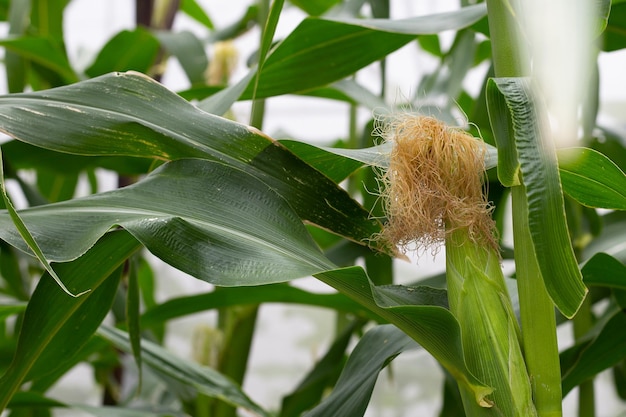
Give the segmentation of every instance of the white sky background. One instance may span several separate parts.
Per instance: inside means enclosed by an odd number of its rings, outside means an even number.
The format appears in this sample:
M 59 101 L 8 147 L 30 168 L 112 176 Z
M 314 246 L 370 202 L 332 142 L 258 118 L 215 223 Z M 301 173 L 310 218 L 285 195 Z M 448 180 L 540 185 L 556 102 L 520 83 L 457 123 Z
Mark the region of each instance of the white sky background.
M 250 373 L 244 387 L 252 398 L 268 408 L 277 407 L 282 396 L 294 388 L 307 370 L 328 345 L 332 331 L 333 316 L 329 312 L 318 309 L 269 305 L 262 308 L 250 363 Z M 391 381 L 387 372 L 374 393 L 374 402 L 367 416 L 372 417 L 434 416 L 438 413 L 441 375 L 435 362 L 422 352 L 400 357 Z M 110 37 L 121 30 L 134 28 L 134 2 L 127 0 L 72 0 L 65 16 L 65 31 L 68 51 L 74 64 L 82 68 L 87 67 L 97 52 Z M 347 135 L 348 106 L 343 103 L 297 97 L 278 97 L 268 99 L 265 129 L 270 135 L 278 130 L 288 132 L 295 138 L 324 144 Z M 601 54 L 601 97 L 605 113 L 601 119 L 626 129 L 626 85 L 623 79 L 626 53 Z M 435 68 L 435 61 L 427 56 L 418 56 L 414 43 L 391 55 L 388 61 L 388 102 L 399 101 L 397 97 L 408 97 L 413 94 L 419 77 Z M 214 314 L 207 313 L 175 321 L 169 328 L 168 346 L 182 356 L 190 355 L 190 338 L 197 325 L 214 323 Z M 92 378 L 89 369 L 83 366 L 70 375 L 53 392 L 61 398 L 82 402 L 87 397 L 96 405 L 100 394 L 84 383 Z M 459 6 L 456 0 L 436 1 L 392 0 L 392 18 L 401 18 L 453 10 Z M 217 25 L 230 24 L 242 15 L 251 0 L 199 0 Z M 163 282 L 161 299 L 210 289 L 209 285 L 171 270 L 168 266 L 159 266 L 168 279 Z M 430 259 L 421 259 L 419 265 L 401 264 L 399 269 L 412 280 L 420 276 L 426 276 L 441 265 L 431 265 Z M 173 59 L 163 82 L 174 91 L 187 87 L 186 77 Z M 279 38 L 289 33 L 304 16 L 298 9 L 290 8 L 281 17 L 277 34 Z M 258 44 L 259 33 L 254 29 L 236 42 L 242 63 Z M 202 27 L 184 16 L 178 16 L 174 28 L 191 30 L 202 38 L 207 34 Z M 617 416 L 615 400 L 598 401 L 599 417 Z M 377 82 L 377 66 L 370 66 L 359 75 L 360 82 Z M 250 103 L 237 103 L 234 111 L 241 122 L 247 122 Z M 477 94 L 484 68 L 466 86 Z M 314 281 L 301 280 L 300 285 L 322 290 Z M 372 115 L 363 110 L 358 115 L 363 123 Z M 242 77 L 247 70 L 242 64 L 234 78 Z M 568 407 L 575 402 L 574 394 L 567 397 Z M 563 340 L 567 338 L 568 329 L 562 329 Z M 0 80 L 0 90 L 5 91 L 4 83 Z M 66 410 L 61 415 L 71 415 Z

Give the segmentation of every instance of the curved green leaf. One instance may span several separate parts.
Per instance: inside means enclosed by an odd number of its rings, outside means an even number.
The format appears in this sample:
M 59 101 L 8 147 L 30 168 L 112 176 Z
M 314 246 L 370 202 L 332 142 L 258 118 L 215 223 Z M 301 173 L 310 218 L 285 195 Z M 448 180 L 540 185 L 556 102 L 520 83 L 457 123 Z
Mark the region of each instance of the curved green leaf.
M 304 417 L 347 416 L 354 417 L 363 416 L 365 412 L 379 373 L 391 360 L 404 351 L 419 347 L 413 340 L 394 326 L 384 325 L 368 331 L 361 339 L 351 354 L 333 391 L 324 401 L 312 410 L 304 414 Z
M 578 202 L 588 207 L 599 208 L 626 210 L 626 175 L 619 167 L 603 154 L 595 150 L 587 148 L 558 149 L 559 171 L 564 191 Z
M 146 76 L 134 73 L 118 73 L 97 78 L 65 87 L 35 93 L 17 94 L 0 97 L 0 130 L 19 140 L 60 152 L 97 156 L 107 155 L 149 157 L 167 160 L 185 158 L 200 158 L 220 161 L 239 168 L 262 180 L 286 199 L 303 219 L 362 244 L 364 240 L 380 230 L 380 222 L 369 218 L 369 213 L 336 184 L 298 158 L 281 145 L 257 130 L 235 122 L 203 112 Z
M 585 284 L 592 286 L 600 286 L 619 289 L 626 290 L 626 266 L 613 257 L 605 253 L 600 252 L 591 257 L 585 264 L 582 269 Z
M 176 357 L 160 346 L 146 340 L 142 340 L 141 351 L 144 363 L 156 371 L 186 386 L 190 386 L 202 394 L 220 399 L 234 406 L 239 406 L 252 411 L 260 416 L 269 417 L 270 415 L 246 396 L 236 384 L 226 377 L 210 368 Z M 128 353 L 132 352 L 131 343 L 128 335 L 120 330 L 102 325 L 97 333 L 120 349 Z
M 572 317 L 581 305 L 587 291 L 582 281 L 582 277 L 572 248 L 565 217 L 564 205 L 556 155 L 554 147 L 541 132 L 539 116 L 535 107 L 528 79 L 520 78 L 496 78 L 489 80 L 487 87 L 487 99 L 490 118 L 498 147 L 498 175 L 504 185 L 514 185 L 519 171 L 528 203 L 528 222 L 534 248 L 540 270 L 549 295 L 561 312 L 568 317 Z
M 0 410 L 4 408 L 11 397 L 27 376 L 31 378 L 40 376 L 67 362 L 91 336 L 109 310 L 116 291 L 119 277 L 111 276 L 127 257 L 139 248 L 138 242 L 126 233 L 114 232 L 107 235 L 86 254 L 74 262 L 55 266 L 70 291 L 77 292 L 91 290 L 79 298 L 68 297 L 47 274 L 40 281 L 28 305 L 21 328 L 15 356 L 8 370 L 0 379 Z
M 462 8 L 457 11 L 394 21 L 386 19 L 371 19 L 329 20 L 313 18 L 307 18 L 282 41 L 265 61 L 259 79 L 256 97 L 261 98 L 304 91 L 323 86 L 347 77 L 375 61 L 379 60 L 413 40 L 417 35 L 438 33 L 444 30 L 459 29 L 471 25 L 486 14 L 486 7 L 482 4 Z M 251 98 L 254 88 L 250 85 L 244 93 L 243 98 Z
M 263 182 L 242 171 L 220 163 L 196 159 L 174 161 L 164 165 L 140 182 L 121 189 L 69 201 L 26 209 L 20 213 L 29 230 L 35 236 L 47 259 L 60 262 L 75 259 L 93 245 L 97 239 L 113 226 L 123 226 L 157 256 L 175 267 L 196 277 L 222 286 L 255 285 L 277 282 L 302 277 L 334 267 L 320 252 L 300 220 L 287 203 Z M 21 249 L 26 250 L 7 213 L 0 213 L 0 237 Z
M 484 398 L 494 390 L 483 384 L 467 368 L 463 351 L 459 323 L 449 310 L 441 306 L 441 293 L 432 289 L 415 290 L 401 289 L 394 287 L 383 287 L 382 291 L 372 284 L 364 270 L 359 267 L 350 267 L 316 274 L 315 277 L 348 296 L 396 326 L 408 335 L 434 356 L 441 365 L 453 375 L 455 379 L 472 393 L 478 403 L 484 402 Z

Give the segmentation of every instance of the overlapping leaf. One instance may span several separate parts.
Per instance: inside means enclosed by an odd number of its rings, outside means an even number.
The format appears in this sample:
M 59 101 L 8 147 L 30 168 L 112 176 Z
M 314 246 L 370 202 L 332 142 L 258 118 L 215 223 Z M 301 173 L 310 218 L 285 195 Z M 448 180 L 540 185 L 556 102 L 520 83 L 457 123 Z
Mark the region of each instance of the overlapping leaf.
M 358 242 L 380 230 L 379 222 L 368 218 L 368 213 L 343 190 L 326 177 L 300 160 L 285 148 L 255 129 L 203 112 L 147 77 L 133 73 L 108 75 L 65 87 L 39 92 L 0 97 L 0 130 L 22 141 L 57 151 L 82 155 L 118 155 L 164 159 L 197 158 L 218 160 L 241 169 L 261 179 L 286 199 L 303 219 Z
M 139 183 L 125 188 L 74 200 L 26 209 L 19 213 L 48 260 L 61 262 L 74 259 L 84 253 L 107 231 L 116 225 L 124 227 L 156 255 L 173 266 L 198 278 L 223 286 L 254 285 L 283 281 L 305 276 L 335 267 L 321 253 L 290 206 L 266 184 L 244 172 L 221 163 L 196 159 L 173 161 L 161 167 Z M 0 218 L 0 238 L 26 251 L 24 243 L 7 213 L 1 213 Z

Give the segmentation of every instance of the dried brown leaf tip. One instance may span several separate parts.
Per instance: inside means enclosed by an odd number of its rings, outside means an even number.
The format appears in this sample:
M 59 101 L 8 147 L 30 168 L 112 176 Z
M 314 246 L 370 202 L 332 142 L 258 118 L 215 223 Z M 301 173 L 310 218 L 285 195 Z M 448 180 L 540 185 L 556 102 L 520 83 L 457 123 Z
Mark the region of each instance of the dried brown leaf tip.
M 492 209 L 487 200 L 483 188 L 483 180 L 485 176 L 484 158 L 486 151 L 484 143 L 459 129 L 450 127 L 435 118 L 409 114 L 398 115 L 382 129 L 382 138 L 393 143 L 388 170 L 382 174 L 383 194 L 388 221 L 380 238 L 398 246 L 403 253 L 417 244 L 416 250 L 429 248 L 436 251 L 451 231 L 466 228 L 468 239 L 478 244 L 485 244 L 497 248 L 494 232 L 494 224 L 490 214 Z

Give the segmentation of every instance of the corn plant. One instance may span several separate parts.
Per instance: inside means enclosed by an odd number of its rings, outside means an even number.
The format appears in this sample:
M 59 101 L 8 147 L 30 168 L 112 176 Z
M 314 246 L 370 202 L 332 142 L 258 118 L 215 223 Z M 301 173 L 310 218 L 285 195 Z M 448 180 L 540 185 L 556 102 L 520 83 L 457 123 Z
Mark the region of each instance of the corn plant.
M 11 29 L 3 40 L 8 93 L 0 97 L 0 130 L 11 138 L 1 145 L 0 184 L 3 208 L 0 212 L 0 348 L 0 408 L 12 416 L 62 415 L 67 408 L 93 415 L 292 416 L 365 416 L 378 375 L 406 350 L 423 349 L 435 358 L 446 376 L 439 416 L 563 416 L 563 398 L 578 388 L 578 416 L 596 416 L 595 375 L 610 369 L 617 397 L 626 400 L 626 254 L 623 243 L 626 235 L 626 136 L 597 123 L 599 82 L 597 56 L 626 48 L 626 3 L 613 1 L 562 3 L 562 14 L 544 11 L 555 24 L 553 43 L 545 42 L 527 14 L 533 3 L 512 0 L 462 1 L 457 10 L 429 15 L 390 19 L 395 0 L 255 1 L 235 23 L 209 15 L 198 1 L 137 1 L 137 28 L 114 34 L 86 69 L 73 68 L 65 46 L 63 16 L 68 0 L 12 0 L 0 5 L 0 16 Z M 259 307 L 273 301 L 329 308 L 337 314 L 333 343 L 276 410 L 257 402 L 242 389 Z M 321 147 L 292 138 L 278 140 L 263 130 L 265 101 L 293 93 L 310 99 L 346 102 L 349 136 Z M 415 81 L 416 95 L 400 103 L 387 99 L 387 57 L 402 47 L 415 48 L 439 62 L 436 70 Z M 167 321 L 212 309 L 218 312 L 218 327 L 207 333 L 196 359 L 176 356 L 164 347 Z M 148 253 L 195 278 L 214 285 L 209 292 L 157 302 L 154 272 L 146 258 Z M 79 363 L 89 364 L 102 391 L 101 406 L 71 403 L 48 395 L 50 388 Z M 445 252 L 445 274 L 399 285 L 395 258 L 410 258 L 413 253 Z M 234 43 L 253 26 L 261 35 L 245 76 L 233 80 Z M 178 59 L 191 87 L 175 93 L 160 83 L 169 56 Z M 582 51 L 561 75 L 542 63 L 571 44 Z M 298 8 L 304 19 L 283 39 L 274 35 L 286 8 Z M 336 290 L 332 294 L 316 294 L 290 285 L 293 280 L 311 276 Z M 204 35 L 174 30 L 173 20 L 183 13 L 201 25 Z M 381 89 L 360 82 L 359 71 L 378 62 Z M 466 91 L 465 78 L 477 67 L 486 69 L 479 94 Z M 119 189 L 98 192 L 102 169 L 116 173 Z M 557 326 L 572 322 L 574 344 L 558 347 Z M 236 102 L 251 102 L 250 121 L 236 121 L 231 109 Z M 554 83 L 576 92 L 566 100 L 548 93 Z M 358 108 L 370 111 L 373 120 L 359 126 Z M 81 178 L 87 180 L 89 192 L 79 197 L 76 191 Z M 515 265 L 513 274 L 503 274 L 503 263 Z M 453 32 L 451 46 L 442 41 Z M 24 203 L 14 204 L 18 191 Z

